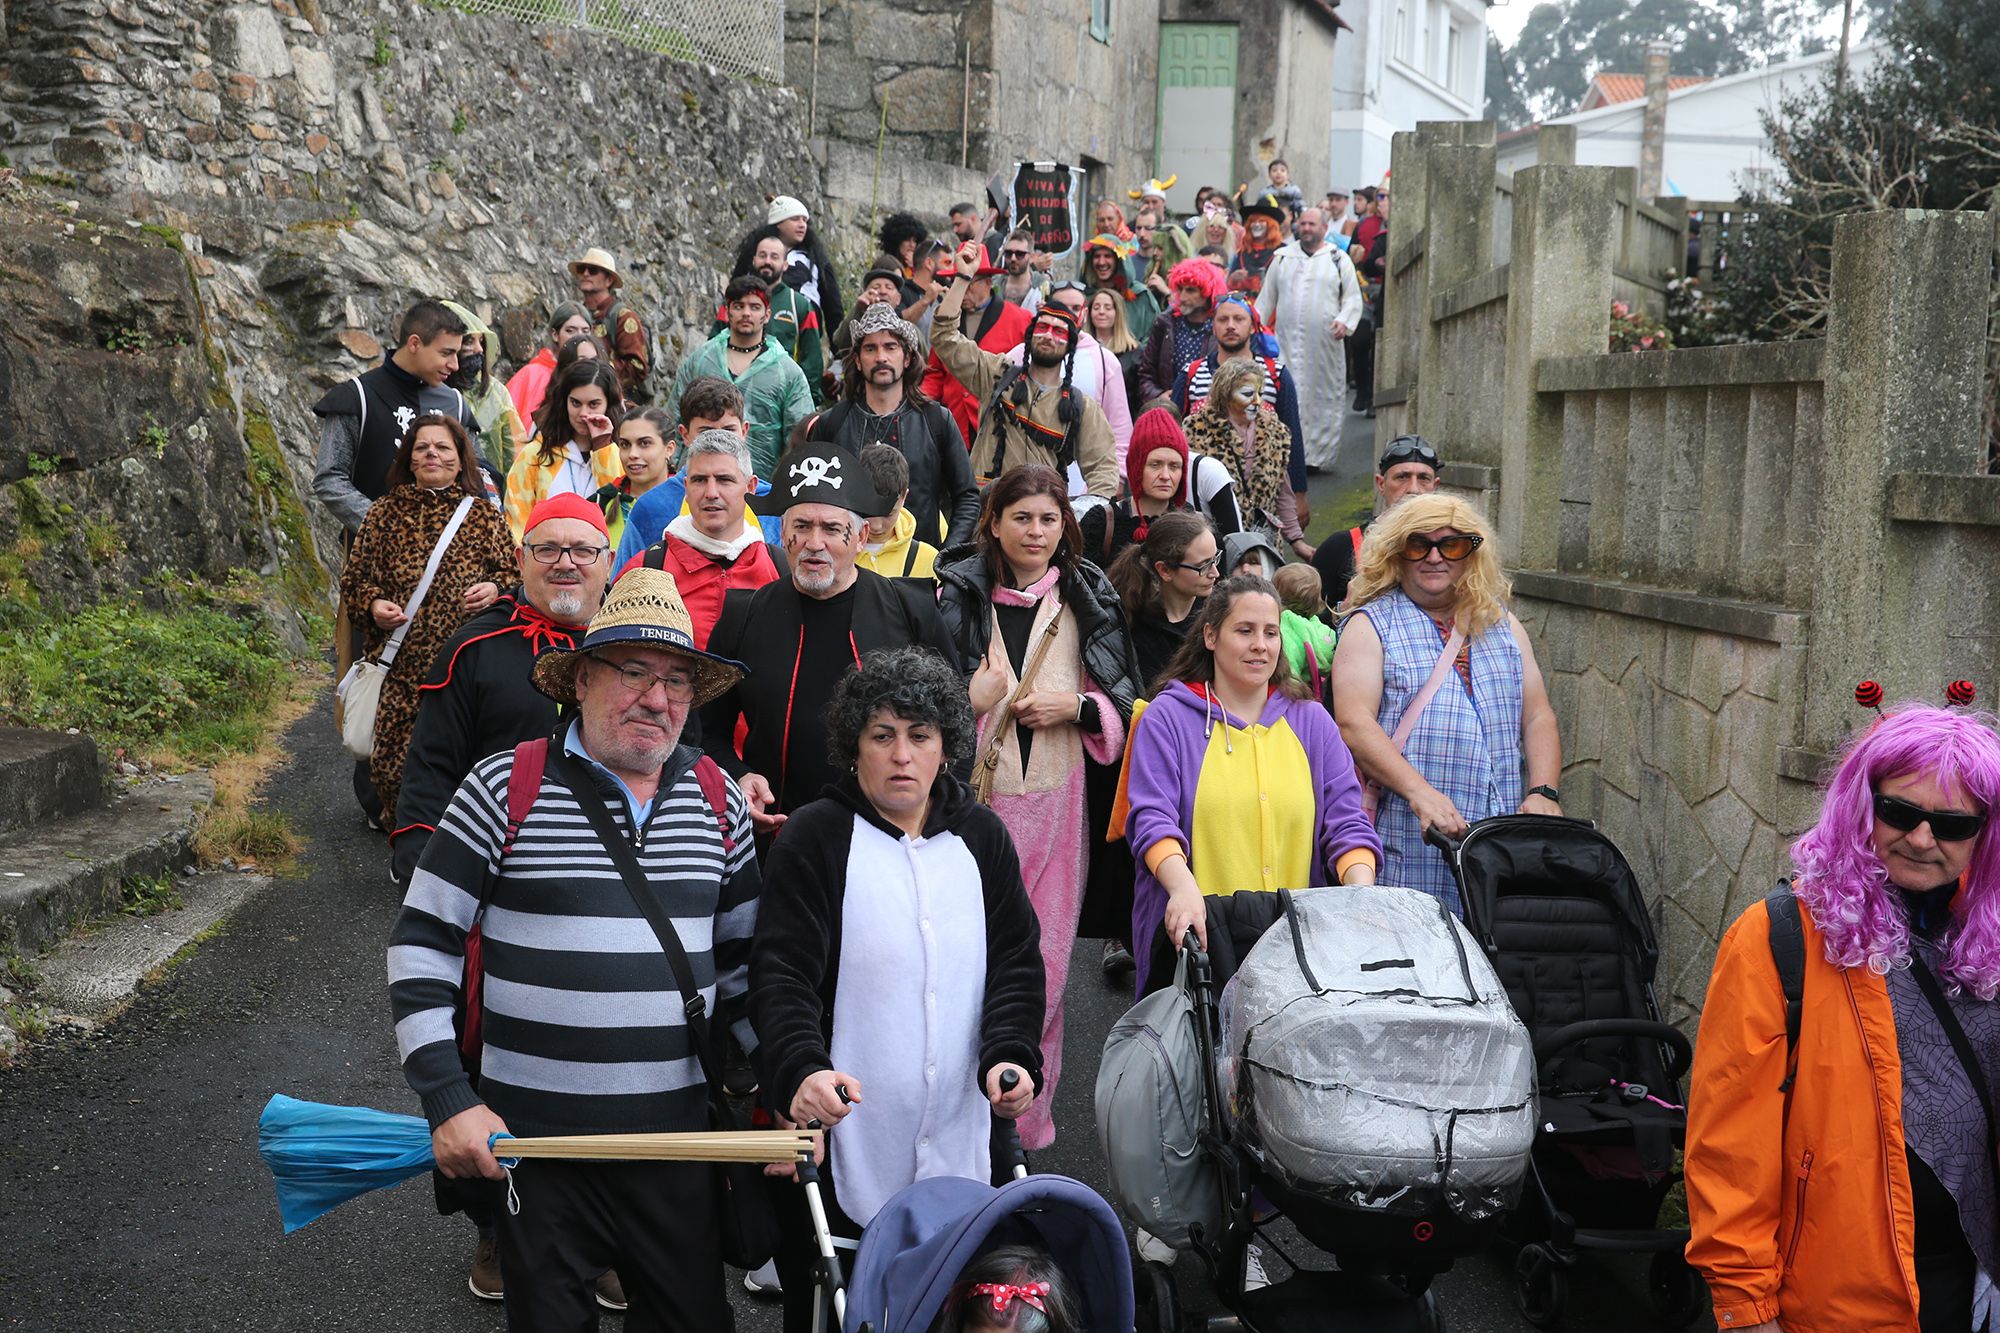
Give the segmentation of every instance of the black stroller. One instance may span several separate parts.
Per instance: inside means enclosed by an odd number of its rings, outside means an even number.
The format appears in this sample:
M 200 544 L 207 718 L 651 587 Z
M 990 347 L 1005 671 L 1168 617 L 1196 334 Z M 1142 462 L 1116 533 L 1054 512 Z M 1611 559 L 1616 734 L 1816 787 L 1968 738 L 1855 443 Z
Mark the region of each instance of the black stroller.
M 1540 1328 L 1555 1324 L 1567 1300 L 1567 1273 L 1585 1249 L 1652 1254 L 1648 1295 L 1663 1318 L 1685 1326 L 1707 1307 L 1706 1287 L 1683 1259 L 1688 1230 L 1658 1227 L 1658 1213 L 1679 1176 L 1675 1153 L 1683 1146 L 1686 1119 L 1680 1082 L 1693 1060 L 1688 1037 L 1663 1021 L 1652 991 L 1659 951 L 1636 876 L 1616 846 L 1589 822 L 1528 814 L 1481 819 L 1457 842 L 1433 832 L 1428 839 L 1443 851 L 1460 888 L 1466 924 L 1484 948 L 1534 1042 L 1540 1110 L 1530 1175 L 1507 1235 L 1521 1244 L 1514 1269 L 1523 1317 Z
M 1184 1316 L 1170 1267 L 1155 1261 L 1142 1262 L 1139 1296 L 1152 1317 L 1140 1326 L 1165 1333 L 1216 1326 L 1261 1333 L 1440 1333 L 1445 1325 L 1430 1283 L 1459 1257 L 1488 1243 L 1499 1216 L 1465 1217 L 1444 1193 L 1416 1189 L 1376 1206 L 1353 1206 L 1289 1186 L 1257 1163 L 1232 1132 L 1216 1056 L 1222 1028 L 1218 1002 L 1219 987 L 1266 929 L 1291 932 L 1298 949 L 1297 912 L 1286 893 L 1245 892 L 1209 900 L 1209 939 L 1214 956 L 1199 949 L 1191 930 L 1185 938 L 1187 992 L 1191 1001 L 1201 1059 L 1205 1127 L 1201 1146 L 1220 1176 L 1224 1218 L 1218 1235 L 1196 1238 L 1193 1249 L 1213 1277 L 1220 1300 L 1237 1318 L 1214 1325 Z M 1289 1277 L 1255 1291 L 1246 1286 L 1246 1258 L 1253 1238 L 1263 1250 L 1275 1252 L 1292 1271 Z M 1268 1228 L 1281 1216 L 1320 1254 L 1321 1267 L 1307 1267 L 1310 1258 L 1289 1253 Z M 1155 967 L 1166 961 L 1164 946 L 1155 948 Z M 1409 959 L 1393 959 L 1370 966 L 1408 965 Z M 1260 1202 L 1276 1211 L 1260 1218 Z M 1323 1266 L 1330 1255 L 1338 1269 Z

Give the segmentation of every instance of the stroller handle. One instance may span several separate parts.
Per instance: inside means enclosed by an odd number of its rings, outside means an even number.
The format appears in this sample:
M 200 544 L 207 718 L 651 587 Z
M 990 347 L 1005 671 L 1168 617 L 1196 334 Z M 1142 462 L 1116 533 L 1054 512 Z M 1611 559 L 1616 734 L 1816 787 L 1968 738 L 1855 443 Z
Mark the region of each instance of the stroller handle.
M 1602 1019 L 1573 1023 L 1543 1035 L 1535 1043 L 1535 1055 L 1538 1065 L 1560 1050 L 1582 1041 L 1605 1037 L 1622 1036 L 1655 1039 L 1670 1048 L 1672 1055 L 1667 1067 L 1668 1076 L 1677 1080 L 1684 1076 L 1691 1066 L 1693 1055 L 1691 1041 L 1678 1029 L 1663 1022 L 1633 1019 Z
M 1453 838 L 1433 826 L 1424 829 L 1423 840 L 1443 853 L 1448 861 L 1455 862 L 1461 845 L 1460 840 Z

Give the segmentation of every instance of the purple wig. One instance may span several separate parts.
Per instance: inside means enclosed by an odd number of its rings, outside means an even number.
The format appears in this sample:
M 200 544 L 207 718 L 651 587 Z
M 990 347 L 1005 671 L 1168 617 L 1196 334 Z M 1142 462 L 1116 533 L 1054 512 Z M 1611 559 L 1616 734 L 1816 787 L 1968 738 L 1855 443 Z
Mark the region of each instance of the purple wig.
M 1824 937 L 1827 961 L 1841 968 L 1865 966 L 1878 973 L 1909 964 L 1909 935 L 1905 912 L 1872 845 L 1874 793 L 1879 783 L 1914 773 L 1929 773 L 1986 812 L 2000 807 L 2000 737 L 1992 714 L 1906 703 L 1853 739 L 1827 786 L 1819 821 L 1793 845 L 1797 893 Z M 1954 920 L 1942 941 L 1946 974 L 1956 984 L 1989 1001 L 2000 988 L 2000 824 L 1991 821 L 1979 832 L 1954 909 Z

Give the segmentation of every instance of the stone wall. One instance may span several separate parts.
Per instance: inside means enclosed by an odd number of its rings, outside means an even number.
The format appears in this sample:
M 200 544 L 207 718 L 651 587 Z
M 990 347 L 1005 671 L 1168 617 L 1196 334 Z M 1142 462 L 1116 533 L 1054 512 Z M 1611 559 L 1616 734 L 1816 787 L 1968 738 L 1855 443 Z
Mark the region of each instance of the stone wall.
M 1941 699 L 1945 681 L 1969 677 L 1988 695 L 2000 687 L 2000 585 L 1985 574 L 2000 561 L 2000 479 L 1983 474 L 1981 390 L 1994 219 L 1980 213 L 1859 215 L 1839 221 L 1829 336 L 1825 341 L 1608 355 L 1608 304 L 1638 257 L 1663 251 L 1661 218 L 1633 209 L 1620 172 L 1566 164 L 1561 141 L 1514 181 L 1507 226 L 1496 225 L 1490 124 L 1445 122 L 1396 137 L 1397 222 L 1378 375 L 1381 430 L 1421 430 L 1448 461 L 1443 481 L 1491 516 L 1562 728 L 1565 811 L 1600 821 L 1639 873 L 1663 947 L 1658 992 L 1673 1022 L 1698 1020 L 1715 946 L 1727 924 L 1789 869 L 1785 846 L 1817 816 L 1817 782 L 1856 724 L 1853 685 L 1873 677 L 1895 698 Z
M 804 100 L 788 89 L 737 81 L 575 29 L 532 26 L 403 0 L 244 0 L 10 0 L 0 30 L 0 135 L 14 164 L 109 212 L 176 231 L 194 269 L 230 394 L 248 421 L 271 423 L 296 489 L 305 492 L 316 431 L 307 409 L 325 388 L 377 361 L 397 313 L 418 295 L 450 296 L 469 304 L 502 330 L 509 360 L 526 358 L 550 301 L 572 295 L 564 262 L 594 244 L 620 256 L 630 297 L 652 326 L 658 375 L 669 374 L 689 340 L 702 337 L 736 244 L 776 192 L 817 198 L 821 171 L 804 146 Z

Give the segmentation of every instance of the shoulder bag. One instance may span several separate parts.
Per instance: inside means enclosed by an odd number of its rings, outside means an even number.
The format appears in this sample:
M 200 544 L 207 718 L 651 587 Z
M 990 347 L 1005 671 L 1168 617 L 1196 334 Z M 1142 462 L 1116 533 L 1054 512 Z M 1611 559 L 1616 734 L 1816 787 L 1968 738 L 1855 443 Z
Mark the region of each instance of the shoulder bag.
M 342 741 L 350 754 L 359 760 L 371 757 L 381 687 L 409 630 L 415 622 L 444 555 L 475 502 L 471 496 L 462 499 L 431 552 L 418 583 L 405 607 L 406 620 L 392 633 L 374 660 L 358 659 L 350 667 L 337 686 Z
M 1400 719 L 1391 741 L 1399 755 L 1403 752 L 1422 713 L 1454 669 L 1455 659 L 1465 644 L 1464 635 L 1454 626 L 1447 639 L 1443 651 L 1430 675 Z M 1370 779 L 1363 783 L 1362 801 L 1364 812 L 1372 823 L 1376 820 L 1383 787 L 1377 782 Z
M 973 771 L 972 787 L 976 800 L 983 804 L 990 804 L 991 792 L 1000 757 L 1000 751 L 1015 721 L 1014 706 L 1030 689 L 1057 634 L 1063 606 L 1058 602 L 1014 691 L 1007 701 L 1003 716 L 993 727 Z

